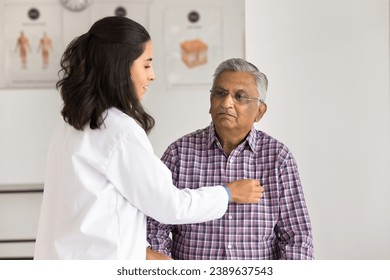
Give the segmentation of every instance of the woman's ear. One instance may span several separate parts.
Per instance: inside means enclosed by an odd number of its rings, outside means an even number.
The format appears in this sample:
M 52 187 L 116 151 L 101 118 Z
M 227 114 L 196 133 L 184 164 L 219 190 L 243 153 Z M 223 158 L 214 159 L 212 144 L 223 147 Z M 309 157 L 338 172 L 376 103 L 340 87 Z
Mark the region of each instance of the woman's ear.
M 257 114 L 255 118 L 255 122 L 258 122 L 263 116 L 267 110 L 267 104 L 263 102 L 261 102 L 261 103 L 258 110 Z

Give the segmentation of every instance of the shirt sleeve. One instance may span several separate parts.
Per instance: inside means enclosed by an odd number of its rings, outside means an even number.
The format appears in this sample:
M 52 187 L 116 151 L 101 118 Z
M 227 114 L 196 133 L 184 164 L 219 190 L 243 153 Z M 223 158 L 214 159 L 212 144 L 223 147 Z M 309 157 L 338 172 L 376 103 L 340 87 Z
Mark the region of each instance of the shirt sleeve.
M 126 199 L 135 207 L 146 215 L 166 224 L 198 223 L 221 218 L 227 209 L 228 203 L 228 194 L 222 186 L 218 186 L 211 188 L 205 187 L 194 190 L 188 189 L 180 190 L 175 187 L 172 182 L 172 177 L 169 170 L 154 153 L 151 145 L 146 135 L 143 131 L 130 131 L 122 136 L 109 161 L 106 171 L 107 178 L 112 184 L 122 195 Z
M 280 209 L 280 216 L 275 229 L 279 241 L 280 257 L 282 259 L 294 260 L 303 259 L 314 259 L 313 249 L 312 230 L 308 212 L 301 184 L 296 163 L 292 155 L 289 151 L 283 151 L 282 154 L 284 154 L 279 168 L 279 185 L 281 186 Z
M 172 242 L 170 234 L 175 226 L 174 225 L 164 224 L 157 221 L 149 217 L 147 219 L 147 240 L 149 243 L 151 248 L 156 251 L 172 257 L 171 250 L 172 246 Z

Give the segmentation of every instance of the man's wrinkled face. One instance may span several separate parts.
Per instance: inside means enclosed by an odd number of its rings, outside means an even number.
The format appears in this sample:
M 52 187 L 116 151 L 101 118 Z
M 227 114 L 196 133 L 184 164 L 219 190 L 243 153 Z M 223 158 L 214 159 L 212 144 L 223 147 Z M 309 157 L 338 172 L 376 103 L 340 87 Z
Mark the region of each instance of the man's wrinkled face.
M 250 73 L 244 72 L 236 72 L 229 71 L 221 73 L 215 81 L 212 90 L 214 92 L 223 92 L 228 93 L 223 97 L 211 94 L 210 101 L 211 106 L 209 111 L 211 115 L 214 124 L 217 131 L 228 130 L 232 133 L 236 133 L 246 135 L 250 130 L 255 122 L 259 121 L 265 112 L 266 110 L 266 105 L 258 101 L 259 95 L 255 78 Z

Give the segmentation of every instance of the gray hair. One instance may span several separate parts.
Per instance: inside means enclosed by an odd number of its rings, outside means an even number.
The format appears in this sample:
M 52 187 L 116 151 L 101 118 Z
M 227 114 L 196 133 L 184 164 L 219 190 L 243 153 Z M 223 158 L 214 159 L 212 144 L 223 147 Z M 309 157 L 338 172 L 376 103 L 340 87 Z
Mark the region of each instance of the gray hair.
M 216 80 L 223 72 L 229 71 L 238 72 L 246 72 L 251 74 L 255 78 L 260 97 L 259 95 L 259 99 L 264 103 L 268 86 L 268 81 L 266 75 L 259 71 L 257 67 L 251 63 L 243 59 L 239 58 L 233 58 L 224 61 L 215 69 L 213 83 L 214 85 Z

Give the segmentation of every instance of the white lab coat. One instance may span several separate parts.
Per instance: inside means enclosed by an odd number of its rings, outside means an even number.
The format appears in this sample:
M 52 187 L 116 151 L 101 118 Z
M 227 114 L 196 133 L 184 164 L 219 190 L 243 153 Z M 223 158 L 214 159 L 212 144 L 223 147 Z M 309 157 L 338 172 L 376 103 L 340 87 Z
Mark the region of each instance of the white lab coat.
M 174 224 L 202 222 L 222 217 L 228 206 L 228 196 L 226 190 L 221 186 L 196 190 L 179 190 L 173 186 L 170 172 L 155 154 L 145 132 L 132 118 L 113 107 L 107 111 L 107 116 L 102 128 L 93 130 L 88 127 L 83 131 L 78 131 L 64 122 L 55 130 L 48 154 L 47 171 L 34 257 L 36 259 L 146 259 L 146 215 L 163 223 Z

